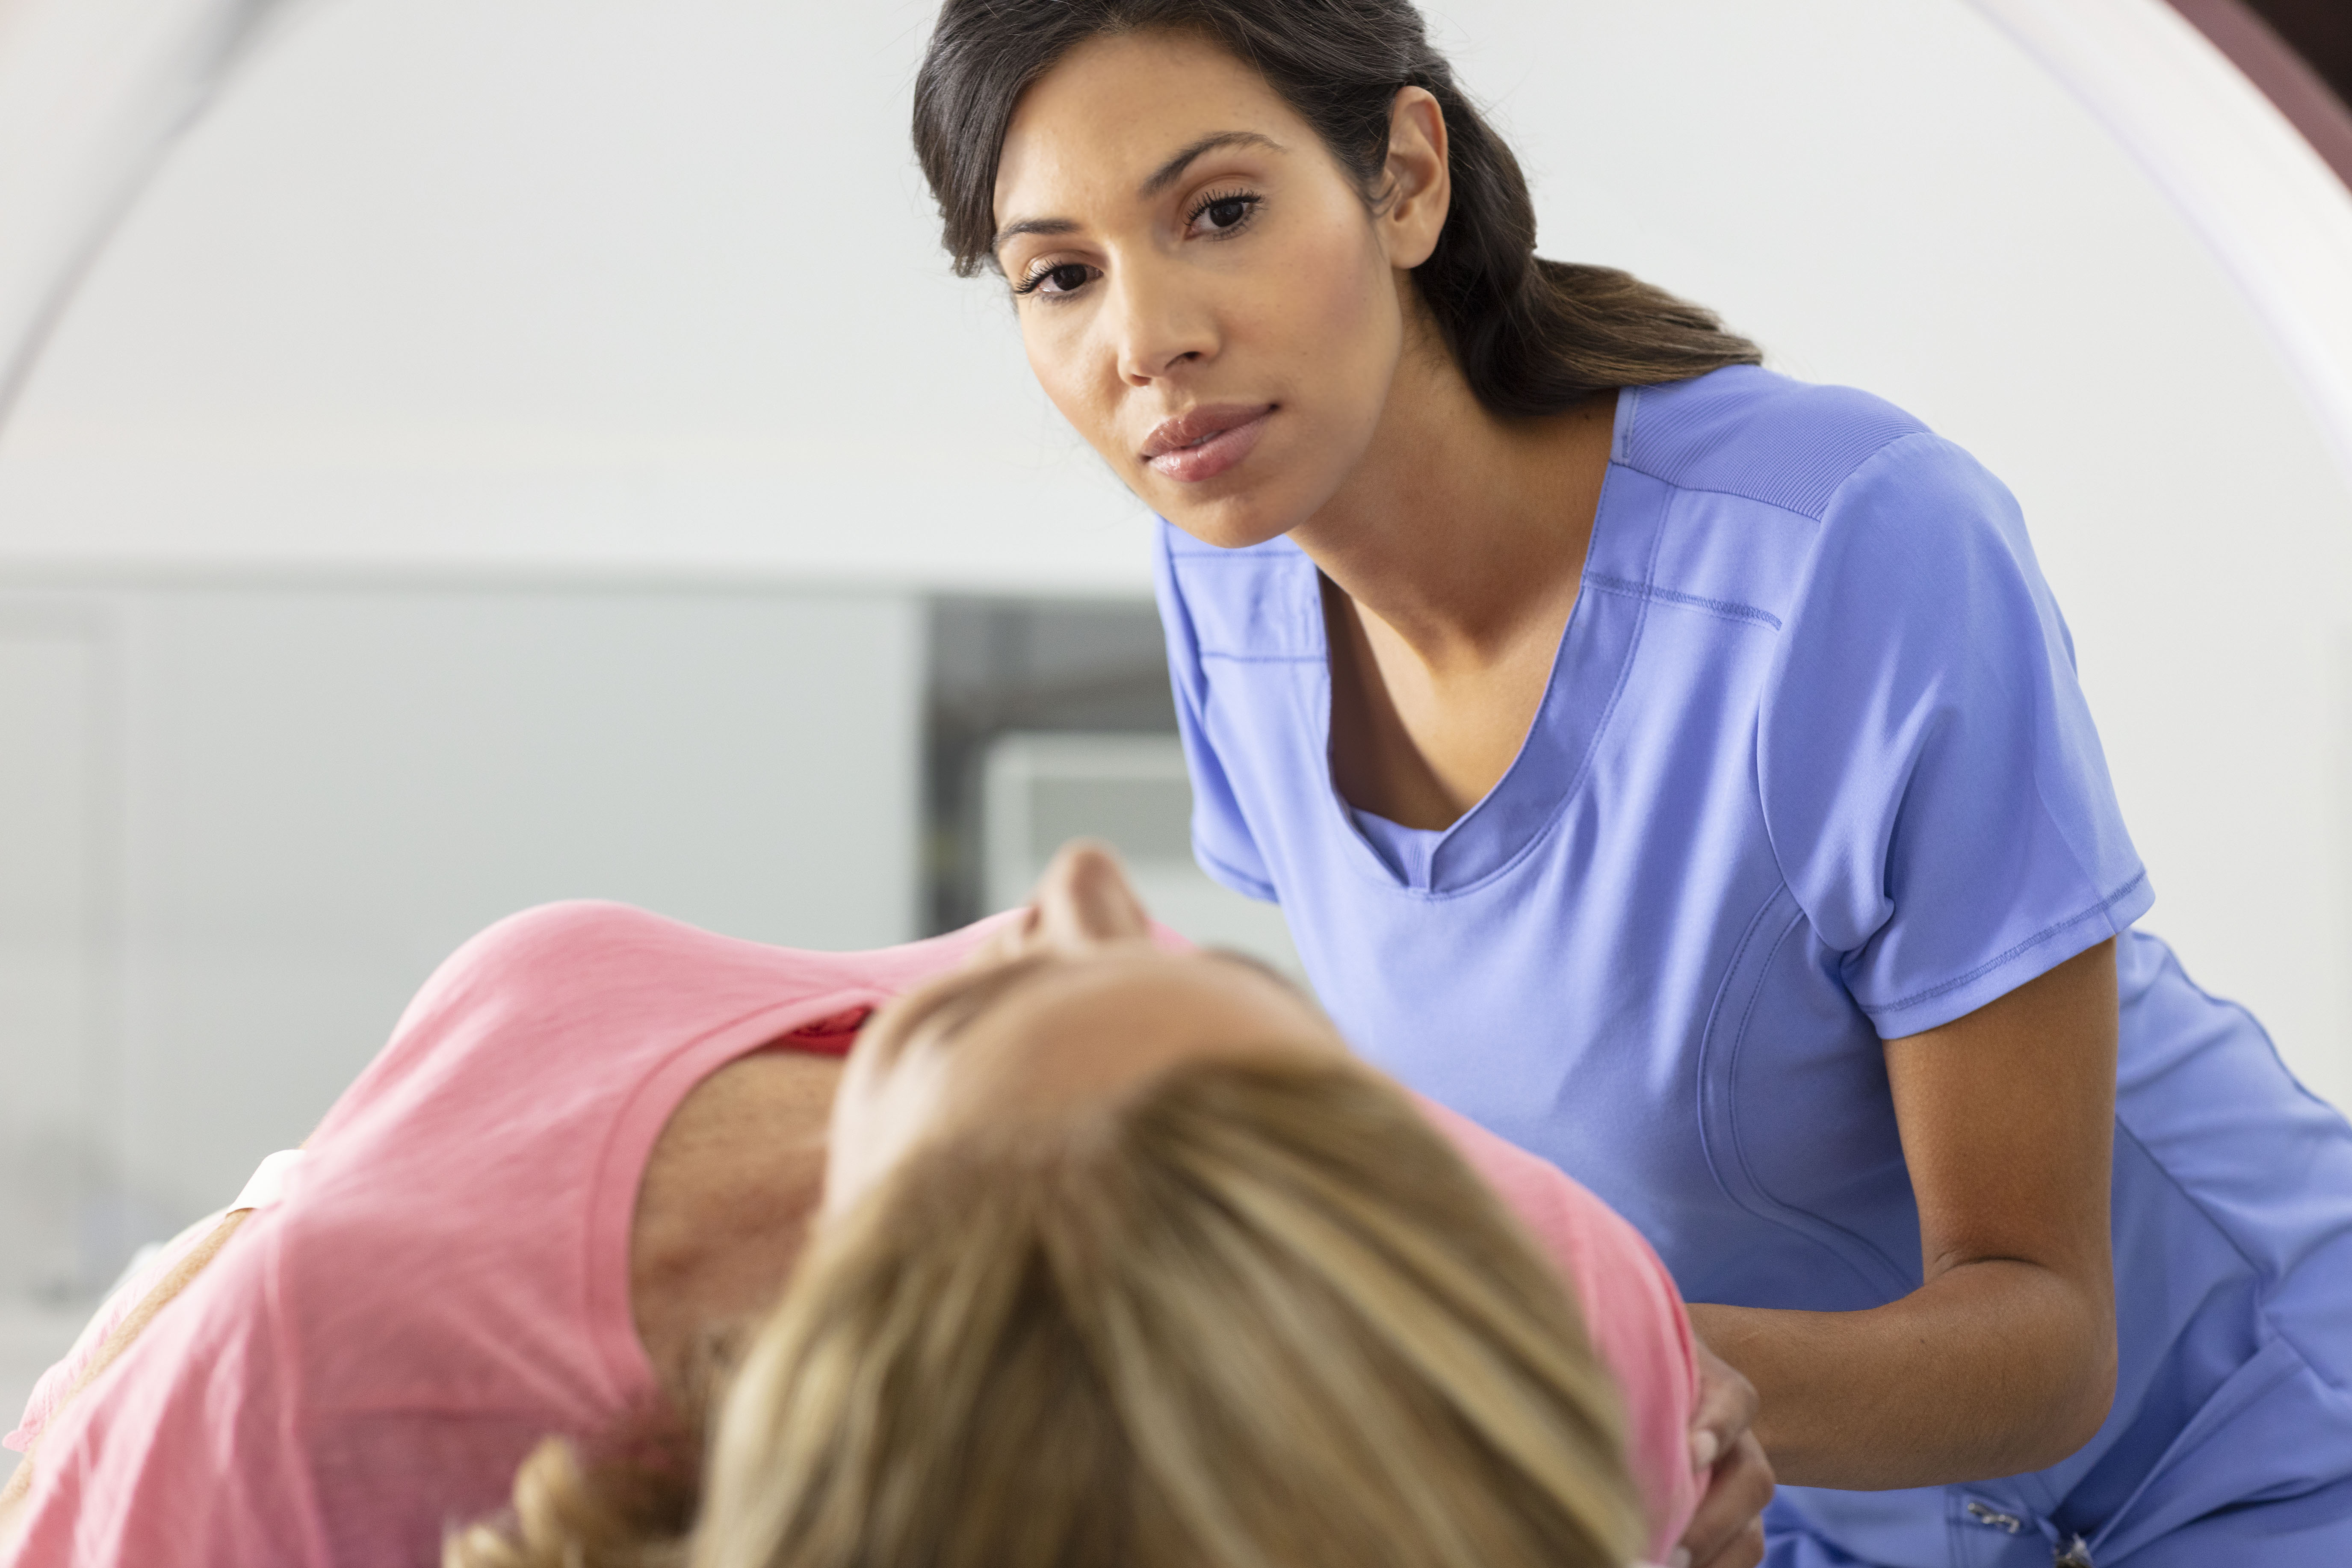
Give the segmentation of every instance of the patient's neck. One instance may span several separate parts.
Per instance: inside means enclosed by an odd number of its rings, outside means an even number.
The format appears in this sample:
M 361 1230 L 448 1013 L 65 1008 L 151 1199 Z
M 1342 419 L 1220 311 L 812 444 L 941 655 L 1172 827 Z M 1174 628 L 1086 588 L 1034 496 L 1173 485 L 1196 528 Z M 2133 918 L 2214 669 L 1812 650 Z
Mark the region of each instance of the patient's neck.
M 646 1168 L 631 1234 L 631 1300 L 635 1326 L 667 1395 L 683 1410 L 700 1405 L 716 1352 L 772 1304 L 795 1263 L 822 1193 L 826 1124 L 842 1066 L 839 1058 L 787 1051 L 766 1051 L 731 1062 L 696 1086 L 665 1126 Z

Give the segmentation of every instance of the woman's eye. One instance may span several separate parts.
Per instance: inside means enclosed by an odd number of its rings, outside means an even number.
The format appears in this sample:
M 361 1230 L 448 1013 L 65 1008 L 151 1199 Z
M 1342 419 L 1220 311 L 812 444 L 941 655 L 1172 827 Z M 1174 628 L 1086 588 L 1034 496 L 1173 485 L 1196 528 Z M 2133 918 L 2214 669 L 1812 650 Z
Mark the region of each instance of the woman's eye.
M 1016 291 L 1023 293 L 1066 294 L 1076 290 L 1090 280 L 1095 269 L 1087 264 L 1072 262 L 1043 268 L 1029 274 Z
M 1235 230 L 1246 222 L 1261 198 L 1249 194 L 1235 193 L 1213 195 L 1197 205 L 1192 210 L 1189 226 L 1193 231 L 1213 237 Z

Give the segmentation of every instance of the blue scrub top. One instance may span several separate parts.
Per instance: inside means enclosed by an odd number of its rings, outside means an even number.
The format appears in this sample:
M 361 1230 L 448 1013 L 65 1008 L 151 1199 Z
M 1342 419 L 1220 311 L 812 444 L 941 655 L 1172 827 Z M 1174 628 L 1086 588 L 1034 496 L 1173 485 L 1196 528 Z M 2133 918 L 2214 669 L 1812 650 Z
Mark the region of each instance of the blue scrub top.
M 2088 1447 L 2048 1471 L 1976 1485 L 1873 1494 L 1785 1488 L 1772 1523 L 1869 1563 L 1940 1568 L 2083 1535 L 2102 1568 L 2219 1508 L 2310 1492 L 2352 1470 L 2352 1128 L 2295 1083 L 2250 1016 L 2196 989 L 2160 942 L 2130 930 L 2153 894 L 2121 821 L 2065 629 L 2009 492 L 1964 452 L 1872 396 L 1743 367 L 1619 395 L 1612 453 L 1574 610 L 1530 735 L 1494 791 L 1445 832 L 1416 832 L 1351 810 L 1330 782 L 1328 653 L 1317 568 L 1288 541 L 1223 552 L 1162 525 L 1157 582 L 1195 795 L 1194 848 L 1213 877 L 1283 908 L 1315 987 L 1360 1050 L 1402 1080 L 1564 1167 L 1638 1225 L 1694 1300 L 1839 1311 L 1881 1305 L 1920 1286 L 1919 1231 L 1880 1046 L 1965 1016 L 2091 946 L 2117 935 L 2123 1014 L 2113 1199 L 2122 1371 L 2113 1415 Z

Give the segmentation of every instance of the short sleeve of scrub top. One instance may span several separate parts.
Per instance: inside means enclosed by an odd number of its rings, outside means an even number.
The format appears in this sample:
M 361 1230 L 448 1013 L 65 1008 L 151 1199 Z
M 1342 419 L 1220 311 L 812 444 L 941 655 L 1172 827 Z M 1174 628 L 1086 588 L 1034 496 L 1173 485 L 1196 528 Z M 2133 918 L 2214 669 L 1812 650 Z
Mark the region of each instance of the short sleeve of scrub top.
M 2071 640 L 2033 560 L 2019 510 L 2008 491 L 1957 447 L 1921 433 L 1882 448 L 1838 489 L 1805 563 L 1758 717 L 1758 772 L 1765 828 L 1792 894 L 1826 945 L 1841 953 L 1844 984 L 1884 1038 L 1911 1035 L 1964 1016 L 2118 930 L 2148 905 L 2147 880 L 2120 819 L 2098 739 L 2075 674 Z
M 1203 720 L 1208 696 L 1202 651 L 1184 597 L 1174 584 L 1165 525 L 1154 557 L 1155 579 L 1169 652 L 1172 693 L 1193 796 L 1192 836 L 1196 859 L 1213 879 L 1260 901 L 1280 901 L 1215 749 L 1208 740 Z M 1205 569 L 1213 570 L 1220 559 L 1243 559 L 1213 553 L 1198 557 Z M 1236 651 L 1223 654 L 1229 658 L 1251 657 Z

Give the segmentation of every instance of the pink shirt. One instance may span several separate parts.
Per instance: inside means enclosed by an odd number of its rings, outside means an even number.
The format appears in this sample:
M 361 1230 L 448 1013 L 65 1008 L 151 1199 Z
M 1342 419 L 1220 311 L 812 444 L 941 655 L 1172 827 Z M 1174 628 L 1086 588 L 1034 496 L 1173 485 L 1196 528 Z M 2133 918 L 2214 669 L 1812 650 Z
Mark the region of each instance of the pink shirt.
M 504 921 L 461 948 L 410 1005 L 386 1049 L 331 1109 L 284 1189 L 114 1365 L 52 1421 L 19 1520 L 18 1563 L 362 1567 L 436 1562 L 444 1527 L 497 1511 L 523 1455 L 550 1433 L 589 1438 L 656 1397 L 656 1383 L 632 1321 L 628 1250 L 635 1195 L 656 1136 L 691 1088 L 727 1061 L 797 1032 L 806 1048 L 842 1050 L 861 1012 L 957 961 L 994 921 L 929 942 L 862 954 L 798 952 L 719 937 L 623 906 L 582 903 L 544 907 Z M 1685 1435 L 1697 1388 L 1687 1321 L 1666 1271 L 1633 1228 L 1554 1168 L 1432 1105 L 1427 1111 L 1558 1259 L 1581 1301 L 1595 1344 L 1628 1397 L 1633 1468 L 1656 1528 L 1656 1552 L 1677 1537 L 1696 1500 Z

